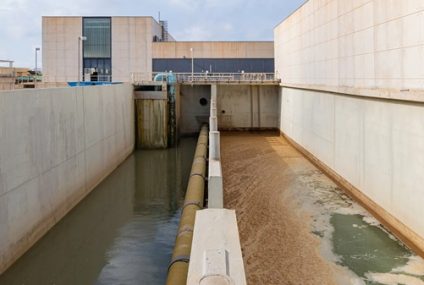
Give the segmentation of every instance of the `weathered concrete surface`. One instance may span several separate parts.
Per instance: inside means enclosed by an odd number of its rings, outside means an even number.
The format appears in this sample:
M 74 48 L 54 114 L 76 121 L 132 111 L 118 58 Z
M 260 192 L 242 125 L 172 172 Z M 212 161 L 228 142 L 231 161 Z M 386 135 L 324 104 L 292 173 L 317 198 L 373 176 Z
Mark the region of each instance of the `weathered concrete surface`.
M 179 121 L 181 134 L 193 134 L 197 133 L 202 125 L 209 122 L 210 107 L 211 89 L 211 85 L 179 85 L 180 112 L 180 119 Z M 203 98 L 206 99 L 206 105 L 202 106 L 199 101 Z
M 239 84 L 234 85 L 217 85 L 217 112 L 219 129 L 242 129 L 246 130 L 253 129 L 278 129 L 279 115 L 279 86 Z M 211 85 L 180 85 L 181 113 L 181 134 L 188 134 L 197 132 L 202 123 L 209 123 L 211 91 Z M 200 103 L 201 98 L 207 99 L 207 103 L 204 107 Z
M 78 58 L 78 37 L 82 35 L 82 17 L 43 17 L 42 22 L 42 55 L 43 77 L 44 82 L 59 82 L 78 81 L 78 62 L 82 63 L 82 60 Z M 82 64 L 81 65 L 81 75 L 82 73 Z
M 276 70 L 285 84 L 308 84 L 330 86 L 345 86 L 358 88 L 407 89 L 424 89 L 424 72 L 422 68 L 424 64 L 424 34 L 421 28 L 424 10 L 423 2 L 419 0 L 391 1 L 372 0 L 309 0 L 303 6 L 275 28 L 275 44 Z
M 311 233 L 309 217 L 299 209 L 295 202 L 287 193 L 290 188 L 296 187 L 296 171 L 305 167 L 303 170 L 313 167 L 302 156 L 276 134 L 222 133 L 221 139 L 222 151 L 222 164 L 224 176 L 224 207 L 236 210 L 248 284 L 263 285 L 270 285 L 299 284 L 306 285 L 327 284 L 338 284 L 334 279 L 333 270 L 329 263 L 323 260 L 319 253 L 320 240 Z
M 223 284 L 234 285 L 246 285 L 246 281 L 242 255 L 235 211 L 223 209 L 208 209 L 196 211 L 196 219 L 195 223 L 188 276 L 187 285 L 213 285 Z
M 164 98 L 150 99 L 136 99 L 137 133 L 137 148 L 167 148 L 168 144 L 168 100 L 165 93 Z M 161 92 L 153 92 L 156 93 L 163 93 Z
M 2 272 L 31 246 L 128 156 L 132 152 L 134 144 L 134 107 L 132 85 L 115 85 L 95 87 L 25 90 L 0 92 L 0 272 Z
M 15 89 L 15 77 L 1 77 L 0 75 L 0 90 L 11 90 Z
M 422 204 L 424 197 L 424 191 L 422 187 L 424 183 L 424 157 L 419 154 L 424 152 L 424 106 L 420 104 L 382 100 L 372 100 L 360 97 L 343 96 L 321 92 L 284 88 L 282 92 L 281 109 L 281 131 L 306 150 L 337 175 L 340 181 L 346 181 L 353 194 L 363 201 L 368 207 L 373 208 L 383 221 L 405 236 L 400 238 L 424 251 L 424 211 Z
M 156 36 L 160 37 L 161 33 L 161 29 L 156 20 L 152 17 L 112 17 L 112 75 L 114 81 L 126 82 L 130 82 L 131 78 L 131 73 L 139 73 L 144 74 L 144 77 L 137 79 L 151 80 L 152 62 L 152 51 L 153 37 Z
M 249 85 L 218 85 L 217 105 L 218 121 L 219 129 L 225 130 L 232 129 L 277 129 L 279 118 L 279 90 L 278 86 L 257 85 Z
M 424 10 L 423 1 L 337 0 L 310 0 L 292 15 L 275 28 L 276 71 L 282 80 L 281 119 L 280 130 L 307 152 L 364 204 L 370 209 L 401 238 L 424 255 L 424 209 L 421 204 L 424 199 L 424 156 L 420 155 L 424 149 L 424 111 L 423 100 L 424 78 L 423 68 L 424 62 L 424 34 L 421 28 Z

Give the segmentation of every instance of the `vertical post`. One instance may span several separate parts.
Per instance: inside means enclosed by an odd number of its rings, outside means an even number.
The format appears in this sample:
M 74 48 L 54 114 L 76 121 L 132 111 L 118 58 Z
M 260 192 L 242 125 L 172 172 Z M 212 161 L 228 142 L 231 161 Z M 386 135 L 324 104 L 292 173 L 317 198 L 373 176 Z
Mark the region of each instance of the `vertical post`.
M 194 77 L 194 48 L 190 48 L 191 53 L 191 57 L 192 71 L 192 76 L 191 80 L 193 83 Z
M 34 73 L 35 71 L 34 78 L 34 84 L 35 86 L 38 79 L 37 78 L 38 71 L 37 73 L 38 69 L 38 51 L 40 51 L 40 48 L 36 47 L 38 48 L 35 48 L 35 66 Z
M 213 117 L 217 117 L 217 86 L 216 84 L 212 84 L 211 87 L 211 95 L 210 106 L 211 104 L 210 111 L 210 116 Z
M 220 133 L 216 131 L 211 131 L 209 135 L 210 135 L 210 155 L 210 159 L 215 160 L 220 160 Z
M 81 59 L 81 36 L 79 36 L 78 39 L 78 60 L 77 58 L 78 62 L 78 84 L 76 85 L 80 86 L 80 77 L 81 61 L 80 57 Z
M 34 70 L 36 74 L 37 73 L 38 67 L 38 62 L 37 57 L 39 49 L 40 50 L 39 48 L 35 48 L 35 66 Z
M 215 116 L 211 116 L 210 119 L 209 125 L 210 124 L 209 128 L 211 132 L 218 131 L 217 124 L 217 117 Z
M 81 43 L 87 39 L 87 37 L 83 36 L 79 36 L 78 39 L 78 84 L 76 85 L 80 86 L 81 78 L 81 72 L 82 74 L 81 65 L 81 60 L 82 62 L 81 53 Z

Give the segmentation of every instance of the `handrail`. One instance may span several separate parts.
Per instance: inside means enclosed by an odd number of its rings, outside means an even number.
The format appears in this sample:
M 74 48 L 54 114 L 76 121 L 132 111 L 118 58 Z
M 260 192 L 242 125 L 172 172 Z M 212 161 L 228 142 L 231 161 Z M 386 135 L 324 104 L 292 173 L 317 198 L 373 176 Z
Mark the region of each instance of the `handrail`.
M 269 83 L 276 83 L 280 82 L 280 78 L 279 80 L 274 73 L 211 73 L 207 72 L 205 73 L 172 73 L 175 77 L 178 83 L 201 83 L 205 82 L 214 83 L 226 82 L 227 83 L 235 82 L 248 83 L 254 82 Z M 156 75 L 162 73 L 152 72 L 142 72 L 140 73 L 131 73 L 131 81 L 135 84 L 146 81 L 151 81 Z

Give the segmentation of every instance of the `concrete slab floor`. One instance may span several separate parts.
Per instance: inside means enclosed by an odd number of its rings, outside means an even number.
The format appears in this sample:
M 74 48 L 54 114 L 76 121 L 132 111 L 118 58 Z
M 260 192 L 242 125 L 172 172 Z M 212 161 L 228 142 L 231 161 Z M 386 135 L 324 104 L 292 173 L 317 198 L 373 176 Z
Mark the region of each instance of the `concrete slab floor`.
M 222 157 L 224 180 L 224 201 L 227 208 L 236 210 L 248 284 L 260 285 L 283 284 L 339 284 L 343 285 L 412 284 L 424 284 L 424 261 L 413 253 L 388 232 L 367 212 L 343 193 L 333 182 L 289 144 L 286 140 L 273 133 L 222 133 L 221 138 Z

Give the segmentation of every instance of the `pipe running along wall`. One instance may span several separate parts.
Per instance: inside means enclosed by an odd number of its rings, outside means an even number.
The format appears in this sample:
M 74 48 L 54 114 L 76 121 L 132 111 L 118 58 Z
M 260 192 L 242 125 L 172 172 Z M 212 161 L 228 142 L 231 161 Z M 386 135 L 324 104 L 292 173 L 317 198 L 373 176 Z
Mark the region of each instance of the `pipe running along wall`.
M 186 194 L 183 208 L 171 262 L 168 270 L 167 285 L 186 285 L 187 279 L 193 234 L 196 211 L 203 209 L 205 188 L 206 166 L 208 147 L 208 127 L 204 124 L 201 129 L 196 148 Z

